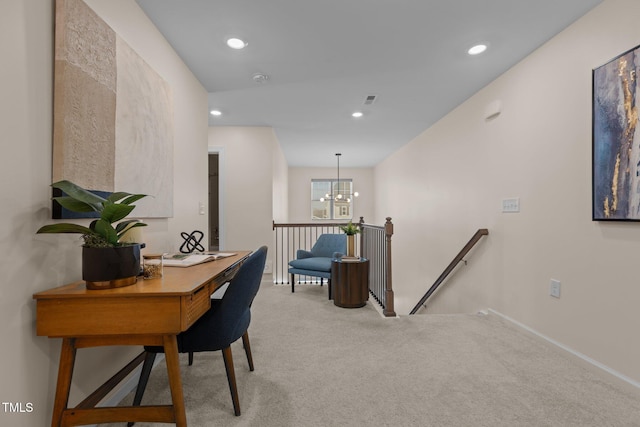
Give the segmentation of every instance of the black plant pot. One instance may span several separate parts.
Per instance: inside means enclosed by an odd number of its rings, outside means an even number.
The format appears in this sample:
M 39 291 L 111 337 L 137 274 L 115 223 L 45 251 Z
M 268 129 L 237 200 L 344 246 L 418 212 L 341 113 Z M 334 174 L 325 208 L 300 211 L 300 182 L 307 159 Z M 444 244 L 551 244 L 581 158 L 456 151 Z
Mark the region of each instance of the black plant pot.
M 87 289 L 107 289 L 127 286 L 135 284 L 141 269 L 140 260 L 140 244 L 131 244 L 126 246 L 103 248 L 83 247 L 82 260 L 83 279 L 85 280 Z

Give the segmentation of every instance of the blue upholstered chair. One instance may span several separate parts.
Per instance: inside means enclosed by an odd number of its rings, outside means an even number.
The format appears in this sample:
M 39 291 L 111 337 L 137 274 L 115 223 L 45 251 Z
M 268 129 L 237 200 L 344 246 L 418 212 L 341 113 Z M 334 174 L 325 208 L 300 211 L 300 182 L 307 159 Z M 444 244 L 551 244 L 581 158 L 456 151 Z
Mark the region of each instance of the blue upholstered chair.
M 317 277 L 321 277 L 321 285 L 325 277 L 330 285 L 331 271 L 331 260 L 342 256 L 346 253 L 347 245 L 347 238 L 345 234 L 323 234 L 318 237 L 316 242 L 310 251 L 302 250 L 297 250 L 296 259 L 289 262 L 290 267 L 288 271 L 291 275 L 291 291 L 295 292 L 295 285 L 294 274 Z
M 191 356 L 193 352 L 215 351 L 222 350 L 226 370 L 234 408 L 234 412 L 236 416 L 240 415 L 240 409 L 230 345 L 242 337 L 250 371 L 254 369 L 248 334 L 248 329 L 251 318 L 250 308 L 253 300 L 259 289 L 267 254 L 267 246 L 262 247 L 254 251 L 242 265 L 229 284 L 222 299 L 211 299 L 211 308 L 186 331 L 181 333 L 177 337 L 179 353 L 189 353 L 191 365 Z M 163 347 L 151 346 L 145 346 L 146 353 L 141 375 L 133 402 L 133 406 L 139 406 L 157 353 L 164 351 Z

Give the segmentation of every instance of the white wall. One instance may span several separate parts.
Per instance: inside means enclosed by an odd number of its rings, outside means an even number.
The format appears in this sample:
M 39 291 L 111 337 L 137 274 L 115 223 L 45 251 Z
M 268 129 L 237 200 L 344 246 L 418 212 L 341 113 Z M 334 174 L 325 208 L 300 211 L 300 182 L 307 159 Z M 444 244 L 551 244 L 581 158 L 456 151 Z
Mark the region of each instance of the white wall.
M 0 284 L 0 332 L 5 343 L 0 349 L 1 402 L 33 403 L 33 411 L 29 413 L 6 413 L 0 406 L 0 425 L 32 427 L 50 424 L 58 364 L 60 340 L 35 336 L 35 306 L 32 293 L 81 279 L 80 242 L 76 236 L 36 235 L 35 230 L 50 221 L 52 121 L 54 1 L 3 0 L 0 18 L 0 49 L 3 53 L 0 75 L 0 128 L 2 132 L 1 180 L 0 186 L 3 202 L 0 206 L 3 220 L 0 226 L 0 249 L 4 255 L 0 264 L 3 278 Z M 206 200 L 207 114 L 207 93 L 148 20 L 133 0 L 87 1 L 172 87 L 175 105 L 175 188 L 184 189 L 174 195 L 174 218 L 150 221 L 144 235 L 150 249 L 177 245 L 180 240 L 179 231 L 207 228 L 206 216 L 197 215 L 197 206 L 191 206 L 195 200 Z M 113 374 L 141 350 L 137 348 L 103 348 L 78 350 L 70 403 L 76 403 Z
M 312 179 L 336 179 L 337 168 L 305 168 L 291 167 L 289 171 L 289 222 L 296 223 L 312 223 L 310 201 Z M 354 191 L 359 191 L 359 197 L 354 200 L 353 207 L 354 211 L 353 222 L 358 222 L 361 216 L 369 223 L 373 223 L 374 202 L 373 173 L 373 168 L 346 168 L 340 167 L 341 178 L 352 179 Z
M 272 180 L 275 174 L 282 180 L 286 180 L 286 173 L 282 172 L 282 161 L 280 148 L 272 128 L 268 127 L 210 127 L 208 131 L 208 142 L 210 149 L 221 149 L 223 154 L 220 158 L 222 197 L 220 206 L 223 234 L 220 248 L 227 250 L 254 249 L 262 245 L 271 246 L 273 238 L 272 223 L 274 213 L 273 200 L 274 185 Z
M 276 223 L 287 222 L 288 220 L 289 194 L 288 196 L 289 170 L 286 159 L 279 143 L 276 141 L 273 157 L 273 163 L 274 167 L 273 174 L 273 219 Z
M 607 0 L 375 168 L 376 212 L 388 211 L 395 221 L 393 282 L 397 297 L 396 311 L 407 313 L 477 229 L 487 227 L 490 233 L 434 300 L 425 312 L 471 312 L 488 307 L 498 311 L 638 382 L 640 378 L 640 341 L 636 338 L 640 320 L 637 260 L 640 224 L 591 222 L 591 70 L 640 43 L 640 3 L 635 0 Z M 502 114 L 492 121 L 484 121 L 484 107 L 496 99 L 502 102 Z M 521 213 L 501 213 L 502 198 L 520 197 Z M 553 278 L 561 281 L 561 299 L 549 297 L 549 281 Z
M 46 221 L 51 179 L 52 93 L 53 54 L 52 49 L 53 1 L 33 2 L 3 1 L 0 17 L 0 51 L 4 52 L 0 74 L 0 128 L 2 132 L 1 180 L 0 184 L 3 201 L 0 205 L 3 220 L 0 225 L 0 248 L 4 254 L 0 262 L 3 277 L 0 286 L 0 334 L 6 345 L 0 346 L 0 377 L 0 395 L 4 402 L 34 403 L 33 413 L 25 414 L 7 414 L 0 410 L 0 424 L 20 426 L 46 425 L 52 407 L 54 386 L 56 379 L 59 343 L 35 336 L 35 306 L 31 298 L 33 293 L 70 279 L 64 258 L 71 258 L 66 252 L 54 253 L 58 248 L 54 242 L 47 248 L 35 239 L 35 230 Z M 70 269 L 79 268 L 79 260 L 70 261 Z

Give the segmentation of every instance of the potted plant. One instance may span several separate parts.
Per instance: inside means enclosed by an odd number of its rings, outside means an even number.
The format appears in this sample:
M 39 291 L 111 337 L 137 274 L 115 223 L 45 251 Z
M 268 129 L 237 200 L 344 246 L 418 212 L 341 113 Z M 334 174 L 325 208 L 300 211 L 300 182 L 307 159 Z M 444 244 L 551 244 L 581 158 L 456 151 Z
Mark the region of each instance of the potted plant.
M 355 257 L 355 235 L 360 232 L 360 228 L 354 224 L 350 221 L 347 225 L 339 227 L 347 236 L 347 257 Z
M 131 204 L 147 195 L 141 194 L 132 194 L 124 192 L 114 192 L 105 199 L 69 181 L 64 180 L 52 184 L 53 188 L 59 189 L 63 195 L 51 198 L 66 210 L 79 213 L 96 213 L 99 217 L 93 220 L 88 227 L 79 224 L 61 223 L 46 225 L 40 228 L 36 233 L 72 233 L 81 234 L 83 239 L 82 272 L 88 289 L 105 289 L 130 285 L 136 283 L 140 268 L 140 243 L 121 242 L 123 235 L 130 229 L 147 225 L 136 220 L 122 220 L 130 214 L 136 206 Z

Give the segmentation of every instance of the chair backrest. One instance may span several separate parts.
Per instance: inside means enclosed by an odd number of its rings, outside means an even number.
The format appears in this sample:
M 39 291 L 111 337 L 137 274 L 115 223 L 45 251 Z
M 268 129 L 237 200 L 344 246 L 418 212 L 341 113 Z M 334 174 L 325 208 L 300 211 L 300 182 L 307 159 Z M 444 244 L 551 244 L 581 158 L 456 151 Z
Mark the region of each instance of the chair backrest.
M 238 271 L 231 281 L 223 297 L 210 320 L 210 324 L 217 325 L 222 329 L 227 331 L 217 331 L 223 335 L 227 335 L 232 337 L 238 334 L 237 327 L 243 328 L 247 326 L 250 318 L 250 307 L 259 289 L 266 261 L 267 251 L 267 246 L 262 246 L 251 254 L 247 259 L 240 267 Z M 240 331 L 241 336 L 245 331 Z
M 318 238 L 311 250 L 312 255 L 316 257 L 327 257 L 331 258 L 337 252 L 342 254 L 346 254 L 347 244 L 347 239 L 345 234 L 321 234 Z

